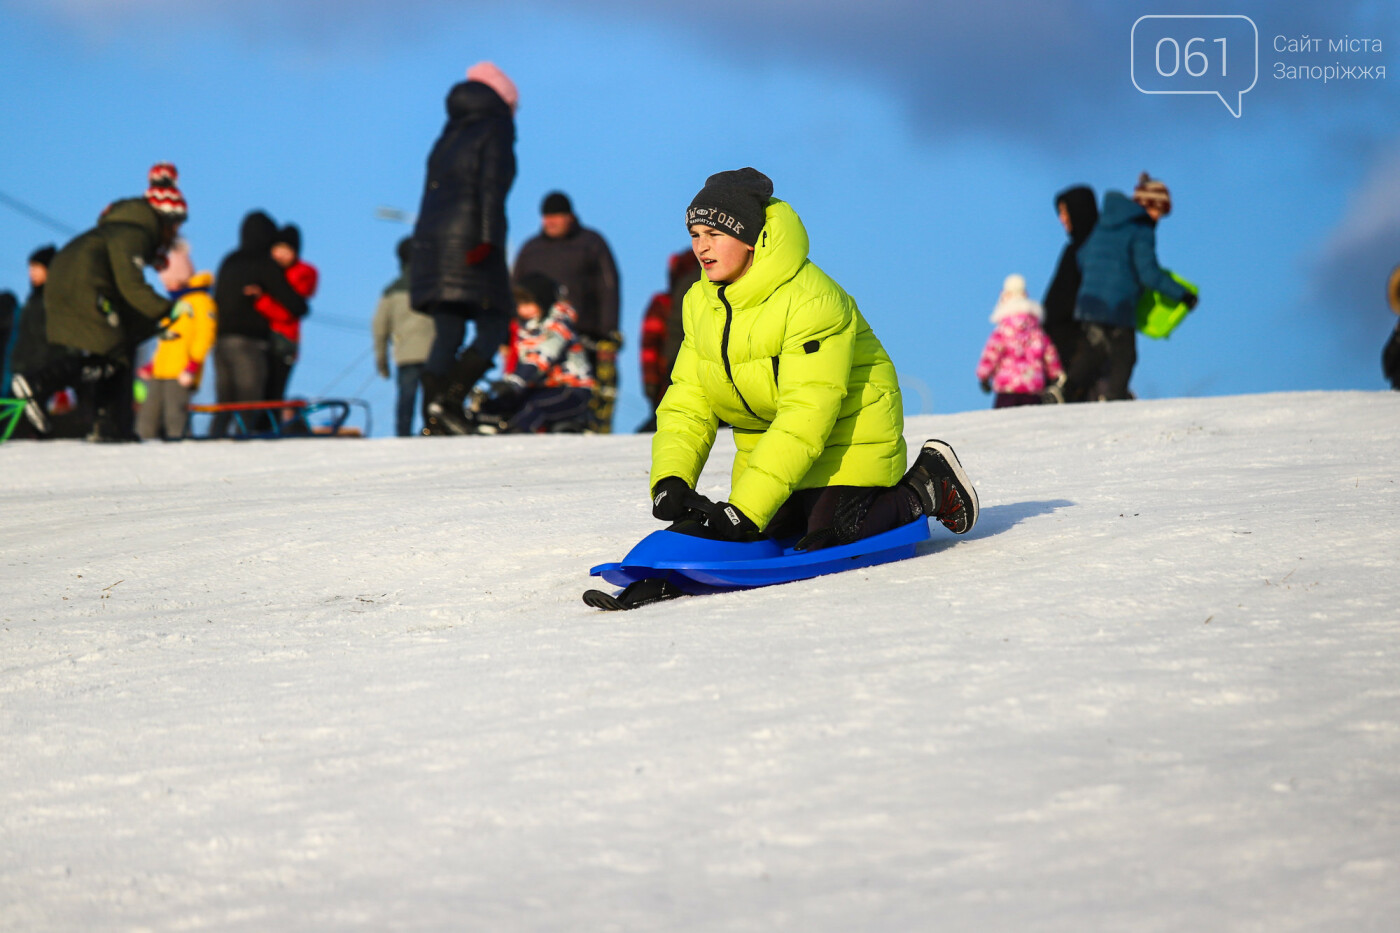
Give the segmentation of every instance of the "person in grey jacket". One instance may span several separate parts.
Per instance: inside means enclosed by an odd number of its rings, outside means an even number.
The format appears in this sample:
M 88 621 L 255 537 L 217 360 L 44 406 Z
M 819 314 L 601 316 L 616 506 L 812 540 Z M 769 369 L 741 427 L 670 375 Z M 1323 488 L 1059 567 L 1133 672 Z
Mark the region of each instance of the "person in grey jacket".
M 435 325 L 431 316 L 414 310 L 410 305 L 408 276 L 412 253 L 412 237 L 404 237 L 396 247 L 401 274 L 382 291 L 371 326 L 377 372 L 385 379 L 390 379 L 389 344 L 393 345 L 395 366 L 397 370 L 396 436 L 411 436 L 419 384 L 435 335 Z
M 1194 308 L 1197 298 L 1160 267 L 1156 259 L 1155 234 L 1156 224 L 1171 211 L 1171 195 L 1165 184 L 1143 172 L 1131 199 L 1118 191 L 1107 191 L 1097 225 L 1078 251 L 1077 258 L 1082 277 L 1073 317 L 1081 324 L 1081 333 L 1062 393 L 1065 401 L 1083 401 L 1107 364 L 1106 400 L 1130 398 L 1129 383 L 1136 360 L 1136 305 L 1143 292 L 1151 289 Z

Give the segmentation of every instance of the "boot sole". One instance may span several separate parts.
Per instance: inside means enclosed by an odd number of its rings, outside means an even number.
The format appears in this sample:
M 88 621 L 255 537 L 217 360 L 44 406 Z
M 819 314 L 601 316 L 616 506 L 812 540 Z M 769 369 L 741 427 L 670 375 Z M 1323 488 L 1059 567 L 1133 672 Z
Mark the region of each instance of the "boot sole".
M 977 523 L 979 512 L 979 505 L 976 492 L 951 446 L 942 440 L 932 439 L 923 445 L 923 449 L 932 449 L 938 453 L 953 474 L 964 506 L 968 511 L 969 519 L 967 528 L 957 533 L 964 534 L 970 532 Z
M 27 418 L 36 429 L 45 434 L 49 432 L 50 426 L 42 402 L 35 398 L 32 388 L 22 374 L 15 374 L 12 379 L 11 388 L 17 397 L 24 399 L 26 403 L 24 411 Z

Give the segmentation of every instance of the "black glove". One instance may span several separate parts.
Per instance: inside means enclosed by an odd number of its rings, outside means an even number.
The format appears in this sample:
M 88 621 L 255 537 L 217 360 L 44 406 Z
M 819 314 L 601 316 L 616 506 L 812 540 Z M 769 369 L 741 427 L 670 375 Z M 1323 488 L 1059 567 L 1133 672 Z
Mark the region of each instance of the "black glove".
M 991 385 L 988 379 L 983 379 L 979 381 L 979 387 L 983 393 L 991 393 Z
M 1198 294 L 1192 293 L 1188 291 L 1183 300 L 1183 302 L 1189 311 L 1194 309 L 1198 304 L 1199 298 Z
M 688 519 L 703 520 L 714 506 L 708 498 L 696 492 L 683 480 L 678 477 L 670 476 L 659 481 L 653 489 L 653 516 L 661 521 L 674 522 Z
M 722 540 L 736 542 L 747 542 L 757 540 L 763 536 L 755 524 L 736 507 L 727 502 L 715 503 L 709 513 L 707 527 L 713 537 Z

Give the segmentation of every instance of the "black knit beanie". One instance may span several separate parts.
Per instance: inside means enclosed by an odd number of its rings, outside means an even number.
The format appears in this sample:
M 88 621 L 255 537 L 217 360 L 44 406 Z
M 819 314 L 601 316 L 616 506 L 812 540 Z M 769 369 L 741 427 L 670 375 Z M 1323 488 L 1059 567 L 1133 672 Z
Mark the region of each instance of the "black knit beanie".
M 41 265 L 47 268 L 51 263 L 57 251 L 55 245 L 49 244 L 35 250 L 28 258 L 28 264 L 34 264 Z
M 294 253 L 300 256 L 301 248 L 301 232 L 298 226 L 294 224 L 288 224 L 279 230 L 274 240 L 274 244 L 283 244 L 291 247 Z
M 717 173 L 710 176 L 702 189 L 693 199 L 686 212 L 686 229 L 697 223 L 715 228 L 731 235 L 750 246 L 756 245 L 765 220 L 765 210 L 773 192 L 773 182 L 765 175 L 750 166 L 741 169 Z
M 557 300 L 558 286 L 554 280 L 542 272 L 528 272 L 522 276 L 514 289 L 517 303 L 528 298 L 540 307 L 542 314 L 547 315 Z
M 555 191 L 548 194 L 544 199 L 541 206 L 541 215 L 560 214 L 573 214 L 571 202 L 567 195 L 559 191 Z

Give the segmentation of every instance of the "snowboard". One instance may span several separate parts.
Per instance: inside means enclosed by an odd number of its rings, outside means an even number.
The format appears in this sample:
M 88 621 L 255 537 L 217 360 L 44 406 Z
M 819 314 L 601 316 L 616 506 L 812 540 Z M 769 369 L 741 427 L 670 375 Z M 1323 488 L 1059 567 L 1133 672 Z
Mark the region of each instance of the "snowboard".
M 1146 336 L 1155 339 L 1163 339 L 1169 336 L 1185 318 L 1190 310 L 1185 303 L 1168 298 L 1159 291 L 1149 290 L 1144 292 L 1139 299 L 1136 311 L 1137 329 Z M 1168 272 L 1172 279 L 1185 288 L 1193 295 L 1200 291 L 1197 286 L 1174 273 Z
M 613 596 L 597 589 L 584 593 L 586 604 L 601 609 L 628 609 L 679 596 L 733 591 L 795 581 L 914 557 L 918 545 L 930 537 L 929 520 L 922 518 L 892 530 L 847 544 L 809 551 L 796 550 L 797 538 L 739 543 L 714 540 L 667 530 L 654 531 L 634 546 L 622 560 L 593 566 L 589 573 L 624 589 Z

